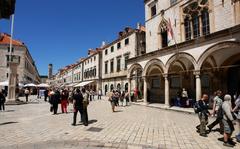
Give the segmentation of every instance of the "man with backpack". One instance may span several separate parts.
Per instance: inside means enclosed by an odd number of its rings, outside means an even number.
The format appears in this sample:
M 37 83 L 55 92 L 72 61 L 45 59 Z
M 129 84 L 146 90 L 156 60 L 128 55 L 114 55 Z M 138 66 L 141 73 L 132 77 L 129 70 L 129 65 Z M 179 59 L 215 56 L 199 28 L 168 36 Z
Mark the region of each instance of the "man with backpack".
M 200 123 L 196 128 L 198 129 L 198 130 L 200 134 L 200 136 L 207 137 L 206 126 L 206 125 L 208 122 L 208 116 L 210 113 L 208 110 L 208 105 L 207 100 L 208 102 L 208 96 L 207 94 L 203 94 L 202 98 L 195 104 L 199 106 L 198 107 L 196 111 L 195 109 L 196 114 L 197 112 L 199 117 Z
M 220 133 L 223 134 L 223 130 L 222 117 L 222 112 L 221 114 L 222 110 L 221 112 L 222 108 L 221 107 L 223 102 L 221 98 L 222 94 L 222 93 L 219 89 L 216 93 L 216 94 L 213 100 L 214 100 L 213 109 L 212 117 L 213 115 L 214 117 L 216 113 L 217 115 L 216 120 L 214 122 L 207 126 L 209 128 L 209 132 L 211 132 L 212 128 L 216 126 L 218 123 L 220 126 Z

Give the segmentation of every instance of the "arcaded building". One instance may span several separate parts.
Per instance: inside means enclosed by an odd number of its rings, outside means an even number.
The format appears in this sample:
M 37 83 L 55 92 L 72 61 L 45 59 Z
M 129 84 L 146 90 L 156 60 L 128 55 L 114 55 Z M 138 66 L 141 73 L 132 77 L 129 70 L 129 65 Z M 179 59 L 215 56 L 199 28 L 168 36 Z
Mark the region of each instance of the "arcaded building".
M 173 105 L 173 100 L 177 97 L 177 92 L 183 88 L 187 90 L 189 94 L 189 98 L 196 99 L 200 99 L 202 93 L 206 93 L 210 95 L 215 91 L 219 89 L 226 93 L 234 94 L 240 91 L 240 15 L 240 0 L 225 0 L 227 1 L 217 0 L 145 0 L 145 1 L 146 48 L 146 54 L 128 60 L 128 75 L 129 83 L 135 79 L 132 74 L 137 70 L 142 73 L 140 74 L 143 84 L 144 102 L 153 103 L 161 103 L 167 106 Z

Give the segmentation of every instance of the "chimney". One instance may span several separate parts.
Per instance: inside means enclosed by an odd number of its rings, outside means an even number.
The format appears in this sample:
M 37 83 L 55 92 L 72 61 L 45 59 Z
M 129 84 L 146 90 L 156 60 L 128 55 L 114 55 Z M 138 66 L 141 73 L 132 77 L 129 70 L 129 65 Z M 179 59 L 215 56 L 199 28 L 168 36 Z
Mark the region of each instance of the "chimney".
M 48 79 L 51 79 L 52 78 L 53 70 L 53 66 L 54 65 L 50 64 L 48 66 Z
M 141 25 L 138 21 L 137 25 L 137 29 L 140 30 L 141 26 Z
M 104 42 L 103 40 L 102 43 L 101 48 L 103 48 L 106 44 L 105 40 Z

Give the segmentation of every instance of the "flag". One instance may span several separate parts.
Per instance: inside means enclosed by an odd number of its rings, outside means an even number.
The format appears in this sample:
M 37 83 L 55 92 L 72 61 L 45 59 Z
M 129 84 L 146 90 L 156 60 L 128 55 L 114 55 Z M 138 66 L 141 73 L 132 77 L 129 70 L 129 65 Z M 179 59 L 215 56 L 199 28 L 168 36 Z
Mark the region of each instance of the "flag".
M 172 27 L 170 19 L 169 18 L 167 29 L 168 42 L 168 46 L 173 45 L 175 43 L 174 38 L 173 30 Z
M 15 8 L 15 6 L 16 0 L 0 0 L 0 19 L 9 19 L 12 14 L 14 14 Z

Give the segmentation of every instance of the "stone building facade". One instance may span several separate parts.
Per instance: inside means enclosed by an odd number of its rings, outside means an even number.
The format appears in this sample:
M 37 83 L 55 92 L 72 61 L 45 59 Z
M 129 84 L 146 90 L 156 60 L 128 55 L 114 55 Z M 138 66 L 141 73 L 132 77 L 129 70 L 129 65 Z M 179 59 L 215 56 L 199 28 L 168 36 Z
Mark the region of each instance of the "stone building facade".
M 161 0 L 145 0 L 146 46 L 146 54 L 128 60 L 128 78 L 130 83 L 133 78 L 131 76 L 134 71 L 138 69 L 143 71 L 141 75 L 143 83 L 144 102 L 153 102 L 162 103 L 167 106 L 172 105 L 178 93 L 182 88 L 186 88 L 189 93 L 189 98 L 196 99 L 200 99 L 202 93 L 206 93 L 210 95 L 215 91 L 219 89 L 226 93 L 233 94 L 240 91 L 240 41 L 240 1 L 232 0 L 227 1 L 217 0 L 173 0 L 169 1 Z
M 104 94 L 114 89 L 114 90 L 127 91 L 129 87 L 127 77 L 127 60 L 134 57 L 139 56 L 145 53 L 145 29 L 143 26 L 139 25 L 137 29 L 133 29 L 128 27 L 123 31 L 119 33 L 119 38 L 109 44 L 106 45 L 102 50 L 102 63 L 101 61 L 102 69 L 102 90 Z
M 18 82 L 22 84 L 33 83 L 37 84 L 41 82 L 41 81 L 37 68 L 31 55 L 27 47 L 22 42 L 15 40 L 13 40 L 13 49 L 14 55 L 16 55 L 20 56 L 20 63 L 18 67 L 17 74 L 18 72 Z M 8 80 L 9 74 L 9 67 L 7 63 L 7 61 L 9 53 L 10 48 L 9 50 L 10 35 L 6 34 L 1 34 L 0 39 L 0 82 L 2 82 Z

